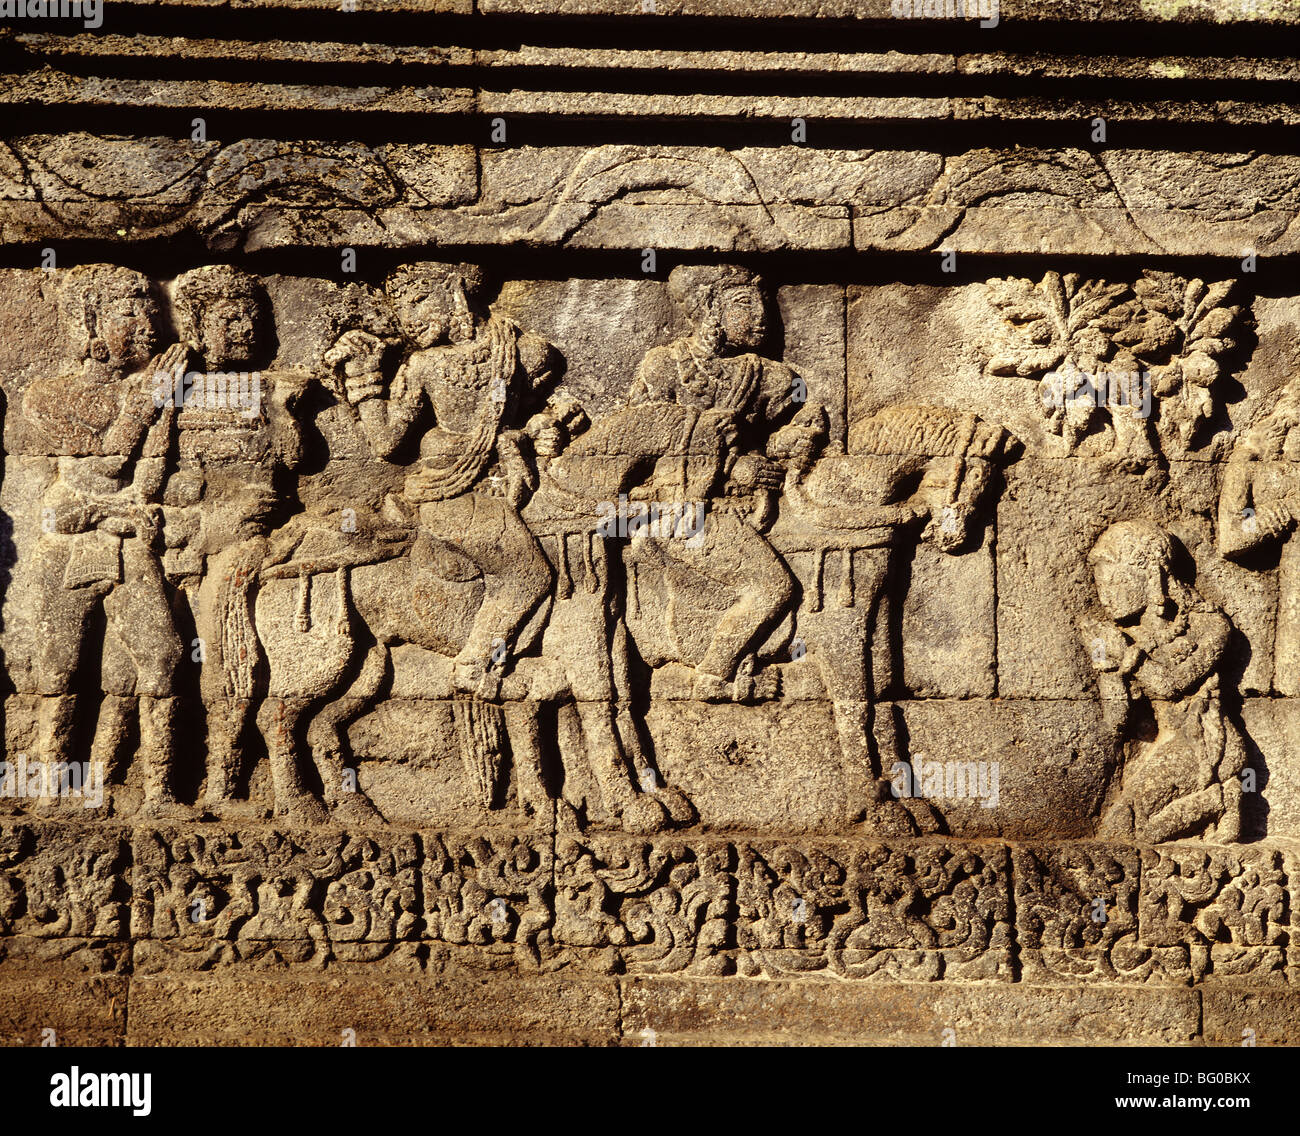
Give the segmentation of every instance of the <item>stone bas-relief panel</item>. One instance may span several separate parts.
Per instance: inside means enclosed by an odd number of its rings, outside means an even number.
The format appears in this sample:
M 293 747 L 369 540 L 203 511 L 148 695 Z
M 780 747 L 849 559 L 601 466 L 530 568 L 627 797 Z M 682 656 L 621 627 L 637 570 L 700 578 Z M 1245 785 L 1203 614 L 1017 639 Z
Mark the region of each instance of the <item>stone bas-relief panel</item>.
M 0 800 L 0 944 L 13 964 L 132 976 L 157 993 L 198 973 L 280 983 L 324 971 L 359 981 L 473 981 L 479 973 L 645 981 L 667 975 L 734 981 L 1289 989 L 1297 980 L 1292 897 L 1300 822 L 1291 759 L 1297 647 L 1292 550 L 1300 413 L 1290 368 L 1290 302 L 1209 272 L 993 276 L 958 285 L 828 285 L 722 260 L 679 264 L 663 275 L 500 279 L 478 264 L 412 259 L 365 280 L 274 274 L 219 262 L 151 276 L 112 262 L 3 273 L 5 765 Z
M 0 104 L 14 110 L 0 152 L 0 1044 L 107 1044 L 765 1044 L 1272 1045 L 1300 1038 L 1300 761 L 1300 343 L 1295 282 L 1300 183 L 1284 0 L 995 4 L 993 25 L 939 3 L 661 0 L 242 0 L 213 12 L 203 0 L 132 1 L 80 21 L 19 10 L 6 18 Z
M 145 821 L 277 817 L 298 824 L 548 824 L 559 806 L 585 824 L 649 833 L 696 823 L 706 828 L 944 830 L 935 808 L 891 789 L 910 695 L 960 700 L 995 690 L 992 501 L 1018 440 L 978 415 L 925 406 L 890 408 L 867 419 L 875 452 L 846 453 L 842 288 L 770 284 L 736 265 L 682 266 L 658 281 L 490 282 L 478 266 L 415 261 L 397 268 L 378 286 L 256 275 L 228 265 L 200 266 L 165 281 L 105 263 L 50 274 L 10 272 L 5 283 L 34 323 L 7 394 L 4 504 L 11 523 L 5 635 L 12 804 L 40 812 L 71 807 L 58 785 L 83 769 L 104 815 Z M 814 791 L 788 821 L 745 787 L 745 766 Z M 606 290 L 644 341 L 594 336 L 575 313 L 603 305 Z M 693 717 L 679 778 L 664 768 Z M 699 805 L 684 787 L 703 778 Z

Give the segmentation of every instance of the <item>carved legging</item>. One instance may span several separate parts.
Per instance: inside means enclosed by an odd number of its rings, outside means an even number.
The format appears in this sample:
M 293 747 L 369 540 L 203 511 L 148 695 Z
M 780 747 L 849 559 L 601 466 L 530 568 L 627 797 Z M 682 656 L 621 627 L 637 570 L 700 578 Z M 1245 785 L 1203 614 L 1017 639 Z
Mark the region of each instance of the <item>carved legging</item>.
M 515 511 L 504 499 L 480 493 L 468 493 L 446 500 L 422 503 L 419 512 L 421 526 L 438 539 L 447 541 L 466 554 L 484 575 L 485 594 L 465 645 L 460 654 L 460 661 L 485 664 L 492 656 L 496 640 L 512 651 L 518 630 L 551 589 L 552 573 L 541 547 Z
M 719 620 L 708 649 L 697 669 L 725 680 L 731 680 L 742 657 L 790 601 L 794 590 L 793 576 L 762 534 L 729 510 L 710 508 L 701 532 L 689 539 L 651 537 L 664 555 L 692 569 L 730 590 L 736 599 Z

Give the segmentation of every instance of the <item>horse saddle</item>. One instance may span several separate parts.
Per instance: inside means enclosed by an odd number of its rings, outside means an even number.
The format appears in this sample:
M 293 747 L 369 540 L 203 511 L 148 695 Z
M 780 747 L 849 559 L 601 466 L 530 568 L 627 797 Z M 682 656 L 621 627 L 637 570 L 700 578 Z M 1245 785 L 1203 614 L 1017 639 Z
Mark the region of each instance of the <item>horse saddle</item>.
M 456 602 L 448 592 L 458 592 L 472 607 L 477 607 L 477 597 L 465 596 L 466 591 L 481 581 L 482 572 L 470 557 L 449 543 L 431 534 L 425 529 L 417 534 L 411 549 L 410 603 L 412 608 L 424 625 L 436 627 L 447 618 L 449 601 L 456 607 Z
M 263 578 L 288 578 L 334 572 L 340 569 L 377 563 L 398 557 L 411 547 L 413 533 L 405 529 L 376 528 L 366 532 L 341 530 L 321 527 L 308 530 L 293 550 L 292 558 L 281 564 L 263 569 Z

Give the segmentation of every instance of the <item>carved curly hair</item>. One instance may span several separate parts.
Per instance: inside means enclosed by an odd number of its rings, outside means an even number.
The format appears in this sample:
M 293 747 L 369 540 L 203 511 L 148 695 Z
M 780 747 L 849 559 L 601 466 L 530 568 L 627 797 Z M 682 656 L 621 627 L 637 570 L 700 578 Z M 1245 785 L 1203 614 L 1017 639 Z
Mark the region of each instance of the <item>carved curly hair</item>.
M 470 304 L 483 301 L 487 288 L 487 279 L 481 267 L 472 264 L 424 261 L 401 265 L 385 279 L 384 290 L 391 300 L 403 298 L 417 291 L 427 291 L 431 283 L 448 291 L 459 281 Z
M 240 269 L 226 265 L 206 265 L 182 273 L 173 283 L 173 307 L 180 335 L 191 342 L 195 342 L 201 308 L 218 300 L 236 301 L 248 304 L 255 311 L 255 320 L 260 324 L 265 317 L 267 301 L 263 287 L 258 278 Z
M 1108 563 L 1129 565 L 1145 569 L 1158 569 L 1168 574 L 1171 570 L 1177 554 L 1173 539 L 1168 532 L 1151 522 L 1138 520 L 1116 522 L 1102 533 L 1088 555 L 1088 564 Z
M 135 270 L 112 264 L 91 264 L 76 266 L 68 270 L 62 281 L 58 296 L 59 311 L 67 327 L 73 355 L 80 360 L 95 354 L 95 345 L 99 338 L 99 313 L 104 305 L 114 299 L 141 298 L 149 302 L 155 322 L 158 314 L 157 299 L 148 278 Z

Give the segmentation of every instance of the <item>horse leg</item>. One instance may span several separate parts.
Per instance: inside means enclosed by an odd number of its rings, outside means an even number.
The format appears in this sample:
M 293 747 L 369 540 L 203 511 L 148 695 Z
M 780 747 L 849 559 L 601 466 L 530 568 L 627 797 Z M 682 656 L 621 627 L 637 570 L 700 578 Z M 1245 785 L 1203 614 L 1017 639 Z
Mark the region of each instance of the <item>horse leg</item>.
M 937 831 L 937 824 L 924 800 L 891 799 L 891 778 L 901 757 L 894 706 L 880 707 L 876 690 L 885 687 L 900 661 L 892 658 L 892 638 L 880 656 L 873 649 L 878 630 L 889 632 L 888 586 L 891 554 L 887 547 L 852 551 L 854 585 L 848 606 L 826 609 L 809 621 L 809 633 L 815 636 L 814 655 L 829 695 L 840 748 L 846 822 L 852 824 L 864 823 L 869 832 L 895 836 Z M 835 644 L 858 644 L 854 650 L 841 650 Z
M 543 781 L 541 772 L 543 761 L 542 730 L 539 718 L 540 706 L 536 701 L 509 701 L 502 704 L 515 773 L 520 806 L 529 817 L 549 815 L 552 803 Z
M 300 723 L 312 704 L 312 699 L 268 697 L 257 712 L 257 724 L 265 742 L 271 767 L 276 816 L 284 818 L 291 823 L 305 826 L 323 823 L 329 819 L 326 809 L 303 784 L 297 764 L 294 740 Z
M 336 700 L 328 704 L 315 715 L 308 728 L 306 738 L 321 779 L 326 804 L 339 818 L 354 822 L 384 823 L 384 817 L 357 785 L 355 770 L 344 766 L 346 728 L 374 704 L 387 676 L 389 655 L 387 647 L 377 644 L 370 648 L 352 685 Z
M 208 750 L 206 764 L 207 777 L 205 793 L 198 807 L 218 817 L 227 811 L 237 785 L 242 767 L 242 756 L 239 743 L 251 714 L 253 702 L 249 699 L 210 699 L 207 708 L 208 730 Z
M 619 619 L 614 621 L 610 640 L 612 672 L 616 702 L 615 731 L 643 794 L 653 793 L 674 824 L 688 824 L 698 815 L 687 795 L 675 786 L 666 785 L 652 764 L 642 743 L 642 732 L 632 711 L 629 646 L 629 634 L 623 621 Z
M 617 725 L 618 709 L 627 687 L 626 660 L 625 641 L 618 638 L 620 624 L 607 608 L 610 589 L 608 554 L 603 540 L 585 532 L 568 537 L 561 535 L 557 542 L 557 563 L 563 580 L 571 581 L 554 607 L 543 649 L 553 648 L 563 664 L 580 722 L 586 759 L 607 811 L 631 831 L 656 833 L 668 825 L 669 811 L 651 792 L 637 792 Z
M 612 815 L 620 817 L 625 828 L 631 832 L 651 833 L 663 830 L 670 824 L 669 810 L 650 792 L 637 792 L 631 782 L 621 741 L 616 725 L 616 714 L 613 702 L 596 702 L 578 701 L 577 705 L 590 767 L 599 787 L 605 807 Z

